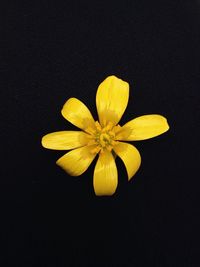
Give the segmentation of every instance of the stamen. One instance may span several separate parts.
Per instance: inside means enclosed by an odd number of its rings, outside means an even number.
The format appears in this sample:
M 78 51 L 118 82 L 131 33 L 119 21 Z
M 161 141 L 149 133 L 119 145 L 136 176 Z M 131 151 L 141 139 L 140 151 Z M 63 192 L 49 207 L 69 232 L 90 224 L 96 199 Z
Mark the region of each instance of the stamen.
M 117 141 L 115 141 L 116 130 L 117 130 L 120 128 L 116 126 L 113 127 L 113 123 L 112 122 L 108 122 L 106 126 L 105 124 L 105 127 L 102 127 L 98 121 L 95 122 L 96 129 L 94 133 L 93 132 L 90 138 L 91 139 L 88 144 L 89 145 L 96 145 L 96 147 L 91 150 L 91 153 L 99 153 L 97 152 L 103 153 L 105 150 L 112 151 L 114 145 L 115 146 L 117 143 Z
M 95 121 L 95 124 L 98 131 L 101 131 L 102 129 L 102 128 L 99 122 L 97 121 Z

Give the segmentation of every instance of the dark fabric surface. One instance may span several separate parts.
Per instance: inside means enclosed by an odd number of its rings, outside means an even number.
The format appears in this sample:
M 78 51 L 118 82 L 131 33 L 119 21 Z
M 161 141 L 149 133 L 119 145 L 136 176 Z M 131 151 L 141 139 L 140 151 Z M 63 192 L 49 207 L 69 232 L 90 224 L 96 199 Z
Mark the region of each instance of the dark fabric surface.
M 1 85 L 1 159 L 1 237 L 3 244 L 0 259 L 3 266 L 152 266 L 170 267 L 179 266 L 196 267 L 200 265 L 199 225 L 200 221 L 199 206 L 199 159 L 200 77 L 199 73 L 200 61 L 200 2 L 196 0 L 184 1 L 112 1 L 69 1 L 7 1 L 1 8 L 1 53 L 0 57 Z M 111 197 L 96 197 L 93 191 L 92 182 L 94 164 L 80 177 L 70 177 L 54 163 L 64 152 L 46 150 L 41 147 L 40 140 L 44 134 L 54 131 L 76 129 L 61 116 L 60 110 L 67 99 L 73 96 L 85 102 L 96 118 L 95 96 L 97 87 L 102 80 L 112 74 L 130 82 L 130 97 L 128 106 L 121 122 L 125 122 L 139 115 L 155 113 L 162 114 L 167 118 L 171 128 L 169 132 L 157 138 L 135 143 L 142 156 L 142 165 L 135 177 L 128 183 L 123 163 L 118 159 L 119 184 L 116 194 Z

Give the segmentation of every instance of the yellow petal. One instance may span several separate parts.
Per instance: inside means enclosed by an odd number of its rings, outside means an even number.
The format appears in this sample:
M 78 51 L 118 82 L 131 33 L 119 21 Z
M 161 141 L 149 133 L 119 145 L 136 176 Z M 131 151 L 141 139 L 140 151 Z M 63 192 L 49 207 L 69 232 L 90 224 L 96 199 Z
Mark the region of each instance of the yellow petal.
M 119 142 L 118 144 L 113 147 L 115 148 L 113 148 L 115 152 L 122 160 L 123 161 L 127 171 L 128 176 L 128 180 L 130 180 L 135 174 L 139 168 L 141 163 L 141 157 L 139 151 L 132 145 L 127 143 Z
M 106 126 L 107 122 L 111 122 L 115 125 L 119 122 L 126 108 L 128 103 L 129 93 L 129 84 L 126 82 L 114 76 L 109 76 L 99 85 L 96 96 L 96 103 L 99 119 L 100 122 L 102 126 Z
M 115 193 L 117 187 L 118 181 L 118 177 L 117 170 L 114 158 L 111 152 L 105 150 L 104 152 L 99 154 L 99 158 L 96 164 L 94 172 L 93 182 L 95 194 L 99 196 L 106 195 L 111 195 Z
M 57 132 L 49 133 L 42 138 L 42 146 L 49 149 L 62 150 L 67 150 L 77 148 L 85 145 L 89 142 L 88 137 L 89 135 L 81 131 L 59 131 Z
M 116 137 L 117 140 L 132 141 L 143 140 L 158 136 L 158 135 L 162 134 L 168 130 L 169 126 L 165 117 L 164 117 L 160 115 L 154 114 L 152 115 L 146 115 L 138 117 L 126 123 L 117 134 Z
M 87 128 L 94 128 L 95 123 L 93 118 L 89 110 L 85 105 L 84 103 L 83 103 L 79 100 L 75 98 L 70 98 L 64 105 L 61 112 L 63 116 L 63 117 L 76 126 L 83 130 L 87 131 Z
M 67 153 L 63 156 L 57 160 L 56 164 L 60 166 L 62 168 L 69 174 L 72 176 L 78 176 L 85 172 L 88 168 L 95 157 L 96 155 L 95 153 L 91 153 L 91 149 L 95 147 L 93 146 L 84 146 L 85 147 L 78 148 L 71 151 Z

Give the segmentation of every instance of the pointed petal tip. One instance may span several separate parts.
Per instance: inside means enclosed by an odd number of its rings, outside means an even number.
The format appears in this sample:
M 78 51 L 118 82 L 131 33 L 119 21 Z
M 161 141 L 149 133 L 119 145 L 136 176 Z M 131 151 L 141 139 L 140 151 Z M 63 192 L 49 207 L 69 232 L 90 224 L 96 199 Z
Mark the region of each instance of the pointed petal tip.
M 71 172 L 70 170 L 66 168 L 62 162 L 61 158 L 60 158 L 56 161 L 56 165 L 58 166 L 67 174 L 74 177 L 80 176 L 81 174 Z
M 139 152 L 136 147 L 128 143 L 120 142 L 114 147 L 115 154 L 120 157 L 124 164 L 127 172 L 128 180 L 129 181 L 136 173 L 140 167 L 141 163 L 141 157 Z
M 165 117 L 166 123 L 166 130 L 167 132 L 170 128 L 169 124 L 167 119 Z
M 141 164 L 141 160 L 140 163 L 139 162 L 137 169 L 138 167 L 137 171 L 132 174 L 128 173 L 128 181 L 130 181 L 136 174 L 140 168 Z
M 159 118 L 160 116 L 160 118 L 163 122 L 162 128 L 163 126 L 163 132 L 160 134 L 167 132 L 170 128 L 167 118 L 161 115 L 157 115 Z
M 128 181 L 133 180 L 131 179 L 135 176 L 139 169 L 141 165 L 141 162 L 138 166 L 138 170 L 132 174 L 128 174 Z

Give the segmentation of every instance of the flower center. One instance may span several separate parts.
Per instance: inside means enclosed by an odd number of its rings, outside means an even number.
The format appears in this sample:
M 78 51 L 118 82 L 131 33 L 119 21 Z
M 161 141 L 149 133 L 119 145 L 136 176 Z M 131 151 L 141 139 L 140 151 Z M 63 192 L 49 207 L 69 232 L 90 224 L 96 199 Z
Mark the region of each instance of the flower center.
M 113 138 L 112 137 L 109 133 L 110 132 L 105 132 L 104 134 L 103 132 L 98 134 L 97 135 L 96 140 L 99 145 L 104 148 L 108 146 L 112 145 Z
M 89 143 L 89 144 L 94 145 L 96 145 L 94 149 L 93 148 L 92 153 L 104 152 L 106 150 L 112 151 L 113 147 L 117 142 L 116 140 L 115 142 L 115 134 L 117 127 L 118 126 L 113 126 L 113 124 L 112 123 L 108 123 L 105 127 L 102 127 L 96 120 L 95 124 L 96 128 L 91 131 L 91 140 Z

